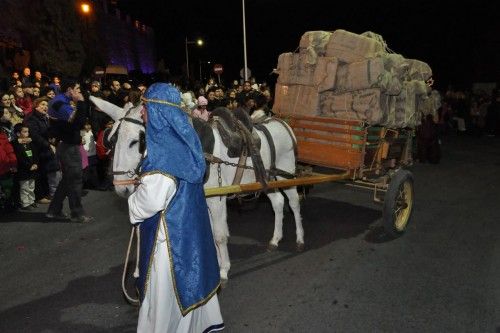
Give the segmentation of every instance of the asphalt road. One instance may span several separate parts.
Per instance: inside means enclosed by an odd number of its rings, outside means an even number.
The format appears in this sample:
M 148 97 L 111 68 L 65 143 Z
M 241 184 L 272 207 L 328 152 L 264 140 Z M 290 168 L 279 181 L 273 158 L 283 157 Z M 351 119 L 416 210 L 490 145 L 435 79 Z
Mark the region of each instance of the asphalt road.
M 269 203 L 262 199 L 255 209 L 231 209 L 229 213 L 231 237 L 229 249 L 232 261 L 229 284 L 218 294 L 227 332 L 500 332 L 500 196 L 500 138 L 450 137 L 443 140 L 443 159 L 439 165 L 417 164 L 411 168 L 415 179 L 415 203 L 413 217 L 405 235 L 393 241 L 383 236 L 380 229 L 381 207 L 371 201 L 371 192 L 351 188 L 337 183 L 317 185 L 312 189 L 302 207 L 306 237 L 306 252 L 294 252 L 294 223 L 289 212 L 285 218 L 284 238 L 278 252 L 266 253 L 266 245 L 272 234 L 273 214 Z M 91 192 L 84 199 L 84 206 L 97 220 L 89 225 L 69 223 L 43 223 L 43 207 L 33 212 L 0 216 L 0 332 L 135 332 L 138 310 L 126 303 L 121 293 L 120 280 L 130 229 L 125 201 L 111 192 Z

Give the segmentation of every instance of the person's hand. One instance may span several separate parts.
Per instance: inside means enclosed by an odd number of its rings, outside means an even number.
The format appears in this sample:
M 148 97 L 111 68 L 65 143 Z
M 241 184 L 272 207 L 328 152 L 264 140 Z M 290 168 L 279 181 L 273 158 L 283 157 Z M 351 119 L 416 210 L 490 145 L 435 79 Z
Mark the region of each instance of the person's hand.
M 73 93 L 73 101 L 75 102 L 84 101 L 84 98 L 82 93 L 80 92 L 76 93 Z
M 38 169 L 38 168 L 36 164 L 33 164 L 30 169 L 30 171 L 34 171 Z

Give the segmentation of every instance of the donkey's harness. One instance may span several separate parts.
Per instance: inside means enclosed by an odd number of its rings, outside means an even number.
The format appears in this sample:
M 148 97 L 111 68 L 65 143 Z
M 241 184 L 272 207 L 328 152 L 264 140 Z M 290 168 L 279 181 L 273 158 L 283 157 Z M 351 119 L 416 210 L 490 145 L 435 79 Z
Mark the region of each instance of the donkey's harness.
M 220 169 L 222 164 L 237 168 L 232 183 L 234 185 L 240 184 L 243 174 L 245 170 L 254 170 L 256 180 L 262 184 L 264 189 L 267 187 L 267 181 L 273 179 L 279 176 L 285 178 L 291 179 L 296 177 L 296 175 L 280 169 L 276 167 L 276 150 L 273 137 L 268 129 L 265 125 L 273 121 L 279 122 L 285 128 L 292 139 L 295 157 L 297 156 L 297 145 L 293 134 L 288 126 L 283 120 L 273 117 L 262 117 L 253 122 L 251 129 L 239 119 L 232 117 L 232 120 L 236 126 L 237 131 L 231 131 L 227 129 L 230 127 L 223 118 L 216 116 L 212 118 L 212 125 L 218 129 L 224 143 L 228 148 L 228 156 L 237 158 L 229 152 L 239 150 L 239 159 L 237 163 L 223 160 L 211 154 L 205 153 L 205 158 L 209 163 L 218 165 L 218 178 L 219 186 L 222 186 L 221 172 Z M 271 158 L 270 168 L 266 170 L 263 165 L 260 155 L 260 149 L 261 142 L 256 130 L 263 133 L 269 145 Z M 247 165 L 246 161 L 249 155 L 252 157 L 252 166 Z M 231 140 L 227 139 L 235 136 L 241 138 L 241 140 Z M 239 147 L 230 146 L 235 142 L 241 142 Z

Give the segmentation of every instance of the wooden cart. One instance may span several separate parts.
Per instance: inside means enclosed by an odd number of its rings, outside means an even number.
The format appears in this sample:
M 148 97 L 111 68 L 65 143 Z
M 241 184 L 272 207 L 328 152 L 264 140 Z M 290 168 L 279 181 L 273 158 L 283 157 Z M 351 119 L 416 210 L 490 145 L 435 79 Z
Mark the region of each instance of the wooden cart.
M 413 205 L 413 177 L 410 171 L 403 169 L 412 164 L 412 145 L 413 131 L 404 129 L 393 129 L 377 126 L 367 126 L 363 121 L 285 114 L 280 117 L 291 126 L 297 139 L 298 157 L 299 163 L 297 177 L 293 179 L 270 181 L 268 185 L 268 189 L 305 185 L 334 181 L 341 181 L 349 185 L 371 190 L 375 201 L 383 204 L 383 225 L 387 233 L 393 236 L 399 236 L 404 232 L 411 216 Z M 237 193 L 253 192 L 263 189 L 259 182 L 205 189 L 206 196 L 216 196 Z M 315 167 L 321 167 L 329 172 L 319 173 L 314 171 Z

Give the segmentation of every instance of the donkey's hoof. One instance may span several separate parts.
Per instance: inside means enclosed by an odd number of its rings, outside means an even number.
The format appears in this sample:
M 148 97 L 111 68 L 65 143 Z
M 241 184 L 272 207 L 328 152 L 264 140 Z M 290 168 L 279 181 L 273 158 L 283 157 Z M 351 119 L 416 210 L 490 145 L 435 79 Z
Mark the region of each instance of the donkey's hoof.
M 267 251 L 269 252 L 273 252 L 273 251 L 277 250 L 278 246 L 271 243 L 269 243 L 267 247 Z
M 303 252 L 305 248 L 305 247 L 304 243 L 296 243 L 296 251 L 299 252 Z

